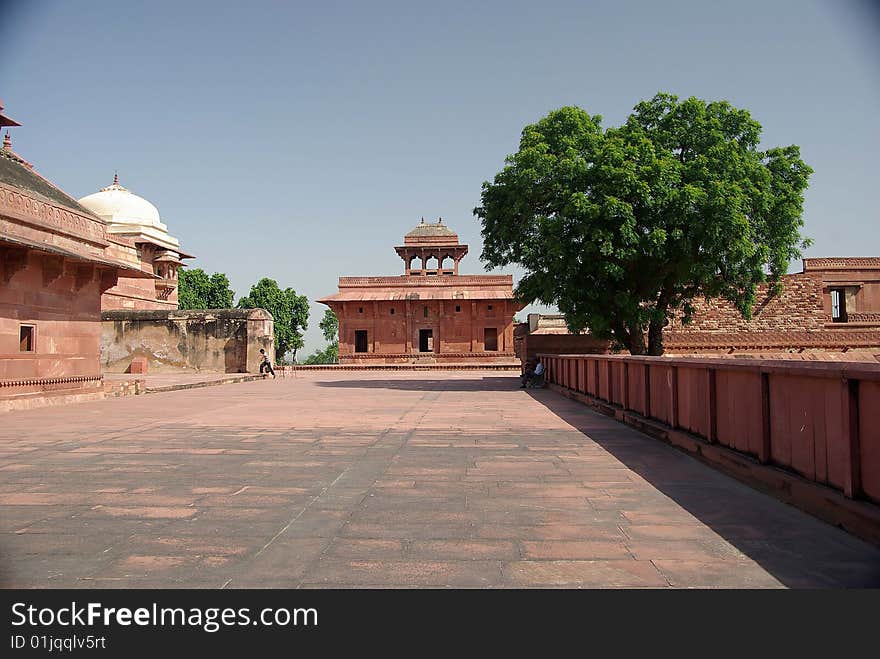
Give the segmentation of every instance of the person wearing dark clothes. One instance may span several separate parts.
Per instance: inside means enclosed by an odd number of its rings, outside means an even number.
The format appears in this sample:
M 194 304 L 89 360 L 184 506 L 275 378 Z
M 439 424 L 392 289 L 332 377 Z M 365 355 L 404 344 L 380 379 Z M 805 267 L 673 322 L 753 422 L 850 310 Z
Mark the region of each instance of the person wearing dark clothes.
M 260 374 L 267 372 L 272 373 L 273 379 L 276 377 L 271 361 L 266 353 L 264 349 L 260 349 L 261 358 L 260 367 Z
M 530 384 L 539 379 L 544 373 L 544 366 L 539 357 L 534 368 L 527 367 L 525 372 L 521 378 L 521 384 L 520 388 L 525 388 Z

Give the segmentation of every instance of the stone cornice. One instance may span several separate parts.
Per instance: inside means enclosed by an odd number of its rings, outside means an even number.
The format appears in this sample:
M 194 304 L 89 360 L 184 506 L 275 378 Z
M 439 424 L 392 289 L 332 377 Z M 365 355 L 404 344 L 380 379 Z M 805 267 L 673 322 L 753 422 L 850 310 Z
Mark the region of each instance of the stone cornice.
M 339 288 L 372 287 L 383 286 L 394 287 L 417 288 L 430 287 L 503 286 L 512 288 L 513 282 L 512 275 L 445 275 L 433 276 L 411 275 L 401 275 L 401 276 L 367 277 L 339 277 Z
M 39 200 L 17 189 L 0 183 L 0 214 L 17 221 L 33 226 L 42 230 L 78 239 L 102 247 L 109 246 L 106 223 L 98 219 L 75 213 L 65 208 Z
M 827 270 L 880 270 L 880 257 L 822 257 L 818 258 L 807 258 L 803 259 L 803 268 L 804 272 Z
M 61 384 L 67 384 L 100 381 L 104 378 L 101 374 L 92 376 L 78 376 L 66 377 L 44 378 L 32 378 L 16 380 L 0 380 L 0 388 L 27 386 L 41 386 Z

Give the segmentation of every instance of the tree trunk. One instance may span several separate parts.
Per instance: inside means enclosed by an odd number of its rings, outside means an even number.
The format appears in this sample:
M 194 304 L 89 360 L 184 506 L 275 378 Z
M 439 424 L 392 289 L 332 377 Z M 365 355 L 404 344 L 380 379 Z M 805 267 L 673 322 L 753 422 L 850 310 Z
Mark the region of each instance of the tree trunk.
M 642 327 L 636 325 L 628 327 L 629 342 L 627 347 L 632 355 L 642 355 L 646 354 L 646 346 L 644 333 Z
M 647 355 L 658 356 L 663 355 L 663 330 L 665 323 L 660 321 L 652 320 L 649 326 L 648 338 Z

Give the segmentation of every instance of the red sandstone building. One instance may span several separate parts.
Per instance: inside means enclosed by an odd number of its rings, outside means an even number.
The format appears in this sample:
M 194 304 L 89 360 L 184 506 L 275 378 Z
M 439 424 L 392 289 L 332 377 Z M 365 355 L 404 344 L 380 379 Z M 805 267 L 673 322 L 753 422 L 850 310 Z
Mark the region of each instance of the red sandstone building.
M 751 319 L 744 319 L 733 305 L 723 300 L 696 300 L 693 320 L 685 325 L 676 317 L 664 331 L 664 346 L 666 354 L 717 354 L 782 356 L 782 354 L 843 353 L 846 359 L 874 359 L 874 354 L 880 354 L 880 257 L 804 258 L 802 272 L 783 276 L 783 292 L 777 296 L 769 296 L 767 286 L 760 287 Z M 540 316 L 532 314 L 529 321 L 516 327 L 517 353 L 522 359 L 533 359 L 537 353 L 574 354 L 610 352 L 611 344 L 586 334 L 574 335 L 569 333 L 561 316 Z
M 457 234 L 442 223 L 442 219 L 435 223 L 422 222 L 405 236 L 404 244 L 394 248 L 405 263 L 404 275 L 380 277 L 339 277 L 339 292 L 319 300 L 330 307 L 339 318 L 339 360 L 341 364 L 453 363 L 508 363 L 515 360 L 513 341 L 513 316 L 522 307 L 514 300 L 512 275 L 459 275 L 459 262 L 467 254 L 468 246 L 459 243 Z
M 7 132 L 0 155 L 0 410 L 27 407 L 35 401 L 74 399 L 101 395 L 100 347 L 102 296 L 117 285 L 120 277 L 144 282 L 143 286 L 154 286 L 160 277 L 143 269 L 134 260 L 123 258 L 126 246 L 115 241 L 104 221 L 33 170 L 32 166 L 14 152 Z M 16 126 L 20 124 L 0 113 L 0 126 Z
M 120 260 L 127 262 L 144 272 L 156 276 L 152 280 L 139 276 L 128 276 L 123 272 L 116 284 L 102 295 L 102 310 L 176 310 L 178 306 L 178 270 L 184 259 L 193 257 L 180 250 L 178 239 L 170 235 L 166 225 L 162 223 L 158 210 L 152 203 L 121 186 L 116 175 L 113 183 L 97 192 L 79 199 L 78 203 L 106 223 L 108 235 L 111 239 L 110 252 Z

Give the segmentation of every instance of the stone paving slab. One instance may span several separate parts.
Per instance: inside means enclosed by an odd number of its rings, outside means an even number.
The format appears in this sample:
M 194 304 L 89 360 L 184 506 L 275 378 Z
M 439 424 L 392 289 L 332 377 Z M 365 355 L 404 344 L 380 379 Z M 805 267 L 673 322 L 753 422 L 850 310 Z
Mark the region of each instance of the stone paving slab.
M 880 587 L 880 550 L 715 471 L 688 456 L 548 390 L 520 390 L 516 375 L 481 372 L 311 372 L 284 378 L 7 413 L 0 434 L 0 582 L 3 587 L 394 588 L 678 588 Z

